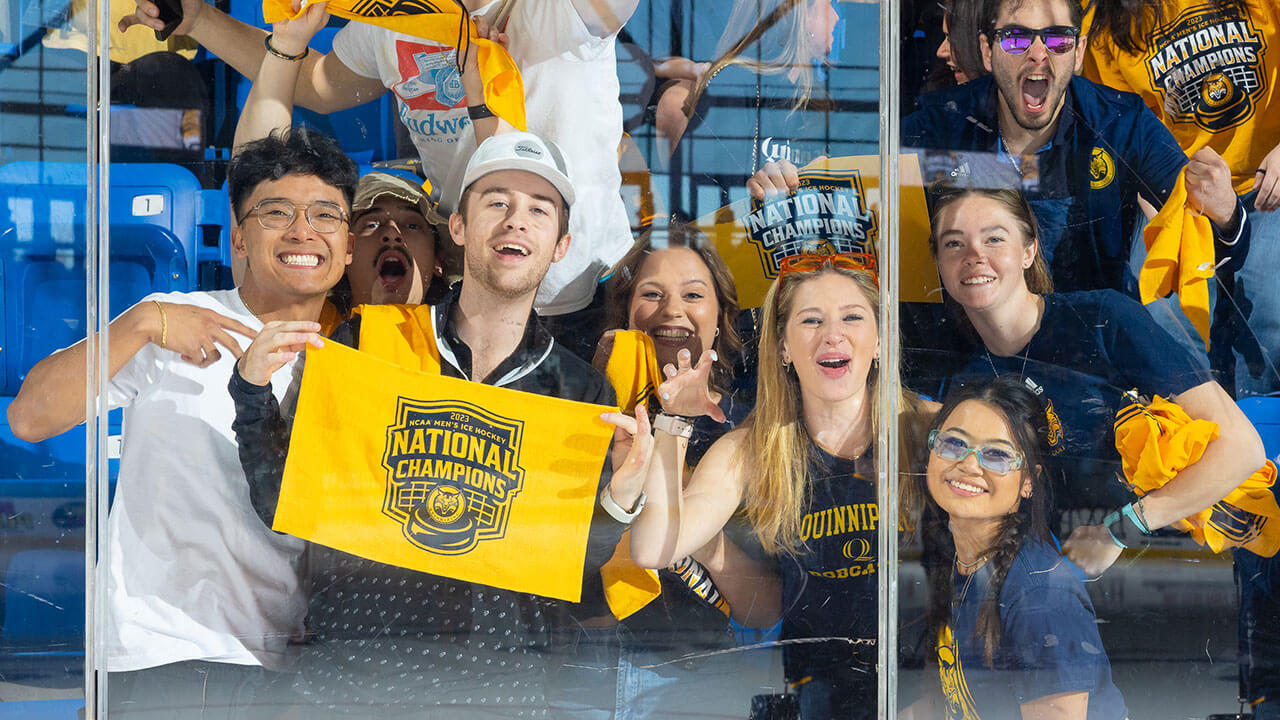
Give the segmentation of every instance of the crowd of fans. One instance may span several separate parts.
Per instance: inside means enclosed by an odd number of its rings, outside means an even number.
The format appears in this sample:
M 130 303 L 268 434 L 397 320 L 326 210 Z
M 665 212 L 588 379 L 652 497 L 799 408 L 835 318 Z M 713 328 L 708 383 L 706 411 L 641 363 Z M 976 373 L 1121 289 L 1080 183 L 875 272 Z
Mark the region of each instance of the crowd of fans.
M 622 201 L 617 156 L 624 135 L 614 46 L 638 0 L 460 0 L 459 28 L 472 50 L 355 20 L 339 31 L 329 54 L 307 50 L 331 8 L 293 0 L 292 17 L 258 30 L 199 0 L 185 0 L 177 28 L 253 80 L 228 173 L 236 289 L 150 295 L 111 322 L 108 397 L 127 411 L 119 483 L 108 520 L 105 668 L 111 717 L 582 717 L 676 717 L 706 698 L 755 694 L 758 717 L 868 718 L 877 716 L 877 405 L 882 360 L 879 275 L 897 262 L 828 238 L 775 251 L 774 272 L 759 308 L 741 309 L 734 273 L 709 238 L 690 223 L 656 220 L 636 239 Z M 930 35 L 941 36 L 930 85 L 901 123 L 902 147 L 926 168 L 930 252 L 941 284 L 939 302 L 902 304 L 904 350 L 898 393 L 901 538 L 922 548 L 930 603 L 916 627 L 928 649 L 929 682 L 899 712 L 911 718 L 1045 717 L 1125 719 L 1085 582 L 1181 519 L 1217 509 L 1245 481 L 1268 467 L 1260 437 L 1233 400 L 1279 392 L 1280 296 L 1268 274 L 1280 240 L 1280 113 L 1270 111 L 1280 78 L 1280 8 L 1264 0 L 950 0 Z M 604 406 L 614 439 L 595 488 L 578 603 L 400 567 L 275 531 L 307 349 L 344 344 L 391 363 L 469 382 Z M 738 185 L 755 205 L 802 191 L 804 166 L 843 152 L 842 113 L 821 82 L 847 33 L 834 0 L 735 1 L 714 57 L 662 59 L 652 115 L 666 161 L 691 142 L 732 136 L 722 151 L 742 162 Z M 330 138 L 290 124 L 294 104 L 331 112 L 391 91 L 427 178 L 385 169 L 364 175 Z M 1214 429 L 1160 487 L 1136 494 L 1128 468 L 1153 459 L 1117 444 L 1115 425 L 1129 404 L 1162 397 Z M 1239 548 L 1245 688 L 1257 718 L 1280 717 L 1280 645 L 1266 627 L 1280 621 L 1268 558 Z M 8 412 L 15 434 L 33 441 L 66 431 L 84 420 L 84 342 L 36 364 Z M 495 83 L 476 49 L 483 42 L 509 53 L 522 78 L 525 131 L 491 108 Z M 783 646 L 786 688 L 748 688 L 743 628 L 770 629 Z M 1159 234 L 1173 229 L 1180 296 L 1143 305 Z M 754 86 L 755 127 L 743 130 L 716 94 Z M 119 28 L 165 26 L 152 0 L 140 0 Z M 1238 510 L 1231 518 L 1252 538 L 1268 518 Z

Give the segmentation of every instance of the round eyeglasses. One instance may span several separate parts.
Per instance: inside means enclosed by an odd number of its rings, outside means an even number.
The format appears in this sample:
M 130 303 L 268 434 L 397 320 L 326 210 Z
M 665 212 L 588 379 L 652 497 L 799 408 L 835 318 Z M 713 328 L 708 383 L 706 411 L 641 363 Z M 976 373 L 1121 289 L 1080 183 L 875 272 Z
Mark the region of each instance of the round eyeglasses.
M 980 468 L 999 474 L 1006 474 L 1020 468 L 1024 461 L 1023 454 L 992 444 L 986 444 L 972 448 L 963 437 L 951 432 L 932 430 L 928 437 L 928 448 L 942 459 L 961 463 L 969 454 L 976 454 Z
M 266 229 L 284 229 L 290 227 L 295 220 L 299 209 L 303 210 L 304 216 L 311 228 L 317 232 L 327 234 L 337 232 L 347 219 L 346 213 L 338 204 L 327 201 L 318 201 L 307 204 L 296 204 L 288 200 L 276 198 L 269 198 L 260 202 L 244 214 L 237 222 L 241 225 L 250 215 L 256 215 L 261 226 Z
M 994 36 L 1006 54 L 1019 55 L 1026 53 L 1038 38 L 1043 41 L 1047 50 L 1055 54 L 1064 54 L 1074 49 L 1080 32 L 1079 28 L 1068 26 L 1053 26 L 1036 29 L 1014 25 L 994 29 Z

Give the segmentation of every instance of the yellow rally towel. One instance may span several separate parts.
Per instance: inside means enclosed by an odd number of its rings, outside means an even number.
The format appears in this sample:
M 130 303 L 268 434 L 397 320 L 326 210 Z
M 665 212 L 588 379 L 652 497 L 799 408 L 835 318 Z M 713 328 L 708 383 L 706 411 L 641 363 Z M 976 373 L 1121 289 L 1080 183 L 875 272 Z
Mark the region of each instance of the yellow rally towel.
M 602 567 L 601 574 L 606 600 L 612 614 L 619 620 L 625 619 L 647 605 L 661 595 L 661 583 L 657 571 L 638 567 L 631 558 L 629 550 L 630 544 L 630 530 L 626 530 L 609 561 Z
M 606 369 L 606 375 L 614 389 L 619 405 L 625 413 L 632 414 L 637 404 L 647 404 L 662 381 L 662 376 L 657 362 L 655 349 L 652 340 L 647 334 L 637 330 L 617 330 L 614 334 L 613 345 Z
M 632 414 L 637 405 L 648 403 L 661 381 L 661 377 L 652 340 L 647 334 L 636 330 L 619 330 L 614 333 L 612 350 L 607 364 L 606 375 L 615 390 L 619 405 L 625 413 Z M 628 530 L 623 535 L 613 555 L 601 570 L 606 600 L 614 616 L 621 620 L 637 612 L 661 594 L 661 583 L 656 571 L 639 567 L 632 561 L 629 551 L 630 538 Z
M 1188 206 L 1184 168 L 1179 174 L 1168 199 L 1157 215 L 1144 230 L 1143 237 L 1148 252 L 1139 276 L 1140 300 L 1146 304 L 1177 291 L 1182 310 L 1204 340 L 1206 349 L 1209 345 L 1210 317 L 1208 279 L 1214 275 L 1215 256 L 1212 226 L 1208 218 Z
M 1218 435 L 1218 424 L 1205 420 L 1193 420 L 1176 404 L 1157 396 L 1148 407 L 1136 402 L 1124 408 L 1117 415 L 1115 426 L 1115 443 L 1121 457 L 1125 475 L 1136 493 L 1142 495 L 1159 488 L 1184 468 L 1200 459 L 1206 446 Z M 1174 523 L 1173 527 L 1188 532 L 1194 540 L 1217 553 L 1226 548 L 1241 547 L 1261 556 L 1273 556 L 1280 547 L 1280 510 L 1272 490 L 1277 474 L 1276 466 L 1269 460 L 1263 467 L 1254 473 L 1220 502 L 1196 514 Z
M 393 363 L 402 368 L 438 375 L 441 370 L 441 360 L 435 340 L 432 317 L 432 307 L 427 305 L 360 305 L 353 309 L 352 314 L 362 317 L 358 344 L 361 352 L 373 355 Z
M 329 0 L 328 12 L 339 17 L 368 23 L 452 47 L 459 43 L 457 56 L 462 57 L 471 43 L 476 47 L 478 65 L 484 85 L 485 103 L 490 110 L 518 130 L 526 130 L 523 81 L 519 69 L 507 50 L 497 43 L 477 37 L 474 25 L 459 4 L 451 0 L 416 0 L 412 2 L 388 2 L 384 0 Z M 263 0 L 264 22 L 271 23 L 296 17 L 302 13 L 293 14 L 290 0 Z M 460 33 L 460 26 L 466 22 L 466 33 Z
M 308 352 L 274 529 L 372 560 L 461 580 L 577 602 L 580 598 L 586 545 L 599 476 L 613 430 L 598 417 L 610 408 L 562 400 L 409 370 L 334 342 Z

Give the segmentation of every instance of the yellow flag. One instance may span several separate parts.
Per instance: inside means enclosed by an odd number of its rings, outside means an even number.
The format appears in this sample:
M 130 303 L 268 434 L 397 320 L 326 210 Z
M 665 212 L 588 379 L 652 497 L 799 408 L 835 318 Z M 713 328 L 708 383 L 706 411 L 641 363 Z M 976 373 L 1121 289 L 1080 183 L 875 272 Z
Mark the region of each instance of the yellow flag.
M 475 45 L 479 70 L 483 80 L 485 104 L 495 114 L 518 130 L 526 130 L 523 80 L 517 65 L 506 49 L 499 44 L 477 36 L 475 26 L 459 4 L 450 0 L 328 0 L 328 11 L 336 16 L 371 24 L 457 48 L 459 58 L 463 57 L 471 43 Z M 272 23 L 302 15 L 292 11 L 291 0 L 263 0 L 264 22 Z
M 745 197 L 698 220 L 698 227 L 711 239 L 732 273 L 737 286 L 740 308 L 758 308 L 776 275 L 781 258 L 808 252 L 866 252 L 878 257 L 879 229 L 882 225 L 879 186 L 879 156 L 869 155 L 821 159 L 799 169 L 800 186 L 795 193 L 758 202 Z M 900 249 L 897 268 L 879 257 L 879 273 L 899 271 L 901 300 L 916 302 L 941 301 L 939 280 L 929 250 L 928 239 L 930 230 L 918 159 L 913 153 L 900 156 Z
M 598 418 L 601 412 L 617 409 L 562 400 L 404 369 L 332 341 L 308 353 L 273 529 L 372 560 L 460 580 L 572 601 L 579 601 L 587 538 L 601 470 L 613 429 Z

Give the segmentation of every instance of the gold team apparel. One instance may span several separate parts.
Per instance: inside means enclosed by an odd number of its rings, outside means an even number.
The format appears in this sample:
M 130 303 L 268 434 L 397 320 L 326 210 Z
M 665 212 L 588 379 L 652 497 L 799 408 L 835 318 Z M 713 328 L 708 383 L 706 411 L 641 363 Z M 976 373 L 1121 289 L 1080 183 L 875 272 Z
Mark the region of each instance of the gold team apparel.
M 1280 113 L 1274 111 L 1280 101 L 1276 83 L 1280 80 L 1280 31 L 1280 4 L 1273 0 L 1244 0 L 1245 12 L 1201 0 L 1172 0 L 1165 5 L 1165 18 L 1161 25 L 1142 32 L 1145 48 L 1137 55 L 1125 54 L 1114 43 L 1090 33 L 1083 75 L 1096 82 L 1138 94 L 1169 129 L 1188 156 L 1207 145 L 1222 155 L 1231 169 L 1237 194 L 1252 191 L 1256 170 L 1267 154 L 1280 143 Z M 1092 10 L 1085 19 L 1085 32 L 1089 33 Z
M 452 47 L 456 46 L 459 58 L 464 57 L 470 46 L 475 45 L 479 70 L 483 81 L 485 104 L 492 112 L 518 130 L 526 130 L 523 79 L 515 62 L 506 49 L 497 43 L 477 36 L 475 26 L 460 3 L 450 0 L 328 0 L 328 12 L 339 17 L 371 24 Z M 290 0 L 263 0 L 263 13 L 266 24 L 299 17 L 305 10 L 306 5 L 297 13 L 293 13 Z
M 1197 331 L 1208 350 L 1211 320 L 1208 280 L 1215 275 L 1215 253 L 1212 226 L 1207 217 L 1191 208 L 1188 203 L 1184 168 L 1179 173 L 1166 203 L 1143 231 L 1147 254 L 1139 274 L 1140 299 L 1144 305 L 1177 291 L 1181 309 Z
M 274 526 L 276 530 L 375 561 L 465 581 L 577 602 L 580 598 L 586 546 L 600 473 L 613 431 L 599 416 L 613 408 L 563 400 L 451 378 L 332 343 L 308 352 Z M 408 347 L 414 335 L 403 330 L 417 326 L 412 309 L 389 308 L 407 322 L 379 327 L 364 307 L 360 340 L 384 352 L 393 346 Z M 428 324 L 419 353 L 429 367 L 435 344 Z
M 1135 402 L 1120 410 L 1115 421 L 1115 444 L 1121 458 L 1125 476 L 1135 492 L 1141 496 L 1164 485 L 1184 468 L 1200 459 L 1207 444 L 1218 436 L 1218 425 L 1210 421 L 1190 418 L 1179 405 L 1156 396 L 1150 404 Z M 1241 547 L 1263 557 L 1273 556 L 1280 547 L 1280 510 L 1272 491 L 1277 475 L 1276 466 L 1270 460 L 1218 503 L 1172 524 L 1174 528 L 1188 532 L 1195 541 L 1215 552 L 1234 547 Z

